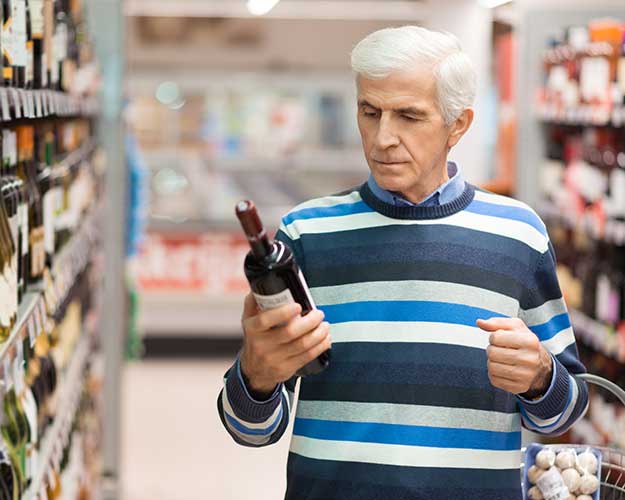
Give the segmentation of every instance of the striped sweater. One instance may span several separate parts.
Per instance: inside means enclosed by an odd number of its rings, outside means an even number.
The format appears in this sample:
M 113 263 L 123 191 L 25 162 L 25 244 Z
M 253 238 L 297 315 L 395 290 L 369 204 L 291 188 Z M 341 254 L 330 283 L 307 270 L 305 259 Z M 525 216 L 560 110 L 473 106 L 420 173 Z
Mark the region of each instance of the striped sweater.
M 558 435 L 570 427 L 588 408 L 587 386 L 571 375 L 585 371 L 578 358 L 574 336 L 556 276 L 554 253 L 545 226 L 532 209 L 519 201 L 485 192 L 467 183 L 461 196 L 441 206 L 395 206 L 374 196 L 367 184 L 351 192 L 313 200 L 300 205 L 284 217 L 277 237 L 292 247 L 316 302 L 330 324 L 333 342 L 331 364 L 323 373 L 300 380 L 296 415 L 291 415 L 297 386 L 295 378 L 279 386 L 267 401 L 254 400 L 242 380 L 238 360 L 225 376 L 218 407 L 223 424 L 236 442 L 248 446 L 264 446 L 277 442 L 284 433 L 290 417 L 295 419 L 288 462 L 286 500 L 374 500 L 459 499 L 504 500 L 520 499 L 521 426 L 541 434 Z M 489 334 L 476 327 L 477 318 L 521 317 L 553 357 L 553 379 L 547 394 L 532 402 L 493 387 L 488 379 L 486 351 Z

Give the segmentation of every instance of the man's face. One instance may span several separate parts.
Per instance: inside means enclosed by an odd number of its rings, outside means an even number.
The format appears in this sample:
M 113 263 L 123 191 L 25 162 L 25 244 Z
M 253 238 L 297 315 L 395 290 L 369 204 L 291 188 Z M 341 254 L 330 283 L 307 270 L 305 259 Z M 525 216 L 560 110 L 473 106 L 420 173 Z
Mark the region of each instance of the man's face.
M 435 77 L 430 69 L 417 69 L 409 71 L 393 73 L 386 78 L 373 80 L 362 76 L 358 76 L 358 123 L 367 162 L 376 182 L 384 189 L 401 193 L 413 202 L 418 202 L 447 179 L 446 162 L 448 149 L 458 141 L 452 136 L 454 127 L 447 127 L 437 105 Z

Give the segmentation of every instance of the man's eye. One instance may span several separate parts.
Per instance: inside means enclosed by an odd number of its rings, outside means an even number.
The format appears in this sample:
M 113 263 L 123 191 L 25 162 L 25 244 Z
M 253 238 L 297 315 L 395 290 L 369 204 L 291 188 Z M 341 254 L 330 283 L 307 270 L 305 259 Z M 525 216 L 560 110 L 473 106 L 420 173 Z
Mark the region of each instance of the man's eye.
M 363 108 L 363 110 L 362 111 L 365 116 L 369 117 L 373 117 L 377 116 L 377 111 L 369 109 Z
M 409 115 L 402 115 L 402 118 L 409 121 L 413 121 L 414 122 L 419 121 L 419 118 Z

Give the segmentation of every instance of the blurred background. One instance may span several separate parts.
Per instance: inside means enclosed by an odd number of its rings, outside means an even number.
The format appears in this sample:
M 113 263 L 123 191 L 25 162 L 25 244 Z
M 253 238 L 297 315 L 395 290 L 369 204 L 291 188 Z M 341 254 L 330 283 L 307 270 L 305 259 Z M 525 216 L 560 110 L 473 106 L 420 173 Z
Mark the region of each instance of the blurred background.
M 242 300 L 248 289 L 242 262 L 249 248 L 233 213 L 236 201 L 253 198 L 267 227 L 274 233 L 282 215 L 301 201 L 360 185 L 368 176 L 356 123 L 355 83 L 349 67 L 349 52 L 364 36 L 380 28 L 413 24 L 454 33 L 476 65 L 479 79 L 475 124 L 450 155 L 472 184 L 529 202 L 546 222 L 559 260 L 558 271 L 583 360 L 590 371 L 625 386 L 625 3 L 621 0 L 146 0 L 2 0 L 4 85 L 0 89 L 3 164 L 0 211 L 0 241 L 6 311 L 0 311 L 2 398 L 31 431 L 17 429 L 0 448 L 0 465 L 24 498 L 156 500 L 276 500 L 284 494 L 289 437 L 266 449 L 238 447 L 223 429 L 215 406 L 224 375 L 240 349 Z M 591 412 L 561 440 L 625 448 L 625 412 L 606 394 L 591 393 Z M 26 29 L 6 30 L 7 20 Z

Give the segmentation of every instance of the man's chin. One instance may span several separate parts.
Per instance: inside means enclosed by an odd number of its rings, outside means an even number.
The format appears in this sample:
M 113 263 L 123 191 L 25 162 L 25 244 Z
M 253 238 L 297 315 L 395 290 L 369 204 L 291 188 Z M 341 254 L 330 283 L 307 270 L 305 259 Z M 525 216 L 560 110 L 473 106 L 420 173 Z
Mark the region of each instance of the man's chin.
M 379 187 L 385 190 L 395 192 L 401 192 L 405 188 L 406 184 L 402 177 L 399 173 L 387 172 L 381 172 L 376 169 L 373 173 L 374 178 Z

